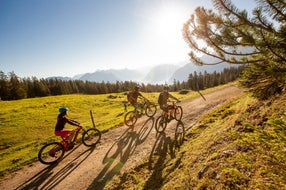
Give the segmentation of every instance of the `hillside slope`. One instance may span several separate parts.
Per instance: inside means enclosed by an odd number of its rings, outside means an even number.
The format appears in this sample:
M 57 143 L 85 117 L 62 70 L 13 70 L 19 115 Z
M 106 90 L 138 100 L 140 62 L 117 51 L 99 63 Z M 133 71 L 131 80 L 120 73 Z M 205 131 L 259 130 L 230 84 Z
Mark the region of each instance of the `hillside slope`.
M 227 103 L 201 118 L 199 122 L 190 130 L 187 133 L 185 142 L 178 152 L 171 142 L 167 142 L 165 138 L 161 138 L 160 143 L 153 147 L 154 153 L 149 159 L 113 181 L 107 189 L 201 189 L 280 189 L 286 189 L 286 93 L 282 95 L 263 102 L 257 101 L 245 95 L 239 99 Z
M 141 117 L 133 128 L 129 128 L 123 125 L 111 129 L 103 134 L 101 141 L 95 148 L 90 148 L 86 147 L 81 144 L 76 145 L 72 150 L 66 153 L 64 159 L 57 165 L 47 166 L 37 162 L 30 164 L 22 169 L 2 177 L 0 180 L 0 189 L 60 189 L 91 189 L 102 190 L 108 188 L 110 182 L 119 175 L 129 171 L 131 169 L 141 165 L 144 160 L 150 158 L 150 168 L 156 167 L 154 151 L 159 146 L 163 144 L 168 145 L 174 138 L 177 122 L 173 120 L 168 125 L 164 133 L 160 136 L 155 129 L 155 121 L 162 112 L 158 111 L 154 118 L 149 118 L 145 116 Z M 221 105 L 242 95 L 243 91 L 234 85 L 228 85 L 203 94 L 204 98 L 201 97 L 189 99 L 180 103 L 184 110 L 183 121 L 186 129 L 190 129 L 202 115 Z M 174 159 L 180 156 L 178 147 L 168 154 Z M 160 158 L 168 159 L 164 156 Z M 137 177 L 141 178 L 141 174 Z M 35 147 L 36 149 L 41 147 Z

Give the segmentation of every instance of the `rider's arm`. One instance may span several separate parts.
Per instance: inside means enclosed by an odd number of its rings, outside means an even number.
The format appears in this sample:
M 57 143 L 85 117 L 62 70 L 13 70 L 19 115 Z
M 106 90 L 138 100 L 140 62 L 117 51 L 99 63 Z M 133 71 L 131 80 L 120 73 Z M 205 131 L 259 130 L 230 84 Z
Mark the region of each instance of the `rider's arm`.
M 146 100 L 148 99 L 146 98 L 140 93 L 138 94 L 139 96 L 137 97 L 140 97 Z
M 169 98 L 171 98 L 179 102 L 180 100 L 169 93 Z
M 146 100 L 148 99 L 142 95 L 141 96 L 142 98 Z
M 79 126 L 80 126 L 80 123 L 67 117 L 65 117 L 65 118 L 68 124 L 69 123 L 70 125 Z

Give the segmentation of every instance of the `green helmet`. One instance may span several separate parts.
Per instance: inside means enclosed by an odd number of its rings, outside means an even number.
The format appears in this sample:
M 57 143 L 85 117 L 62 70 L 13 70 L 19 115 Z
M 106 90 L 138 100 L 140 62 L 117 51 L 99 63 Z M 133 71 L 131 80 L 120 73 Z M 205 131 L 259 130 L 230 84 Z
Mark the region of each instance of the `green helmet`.
M 66 107 L 61 107 L 60 109 L 59 107 L 59 112 L 62 113 L 66 112 L 67 110 L 68 112 L 68 108 Z

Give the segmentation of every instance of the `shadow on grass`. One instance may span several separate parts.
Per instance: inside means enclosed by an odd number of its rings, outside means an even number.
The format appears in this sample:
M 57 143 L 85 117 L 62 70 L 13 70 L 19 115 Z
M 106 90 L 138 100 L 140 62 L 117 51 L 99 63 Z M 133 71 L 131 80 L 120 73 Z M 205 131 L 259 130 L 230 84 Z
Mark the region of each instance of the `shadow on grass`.
M 176 159 L 176 163 L 172 166 L 172 170 L 176 168 L 180 164 L 183 153 L 179 158 L 177 158 L 176 157 L 176 149 L 180 148 L 176 144 L 176 140 L 174 139 L 172 140 L 170 136 L 166 136 L 166 135 L 163 131 L 162 133 L 158 133 L 157 139 L 154 144 L 151 152 L 149 157 L 148 168 L 150 172 L 152 172 L 151 176 L 147 179 L 145 184 L 143 188 L 144 190 L 155 189 L 161 189 L 162 186 L 164 182 L 164 179 L 167 178 L 170 173 L 170 171 L 167 173 L 163 173 L 163 171 L 166 167 L 166 160 L 172 159 Z

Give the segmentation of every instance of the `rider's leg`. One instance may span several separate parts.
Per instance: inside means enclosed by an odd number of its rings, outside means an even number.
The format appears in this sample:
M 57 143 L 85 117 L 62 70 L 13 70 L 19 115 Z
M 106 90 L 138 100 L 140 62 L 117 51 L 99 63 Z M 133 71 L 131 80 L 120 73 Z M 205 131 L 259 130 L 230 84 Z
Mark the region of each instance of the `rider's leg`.
M 135 101 L 132 105 L 134 106 L 134 109 L 136 113 L 140 114 L 142 114 L 142 109 L 140 105 L 140 103 L 136 102 Z M 139 111 L 141 110 L 141 113 Z M 140 110 L 139 109 L 140 107 Z
M 138 102 L 138 106 L 140 109 L 140 114 L 143 115 L 144 115 L 143 104 L 139 103 Z
M 60 131 L 55 131 L 55 135 L 57 136 L 61 136 L 63 139 L 69 141 L 67 142 L 71 142 L 74 132 L 74 131 L 66 129 L 64 129 Z
M 168 113 L 170 121 L 172 119 L 173 119 L 174 112 L 174 108 L 173 105 L 167 105 Z
M 160 105 L 160 109 L 164 110 L 163 111 L 164 117 L 168 119 L 168 114 L 169 116 L 168 110 L 169 112 L 168 108 L 168 104 L 162 104 L 164 105 Z

